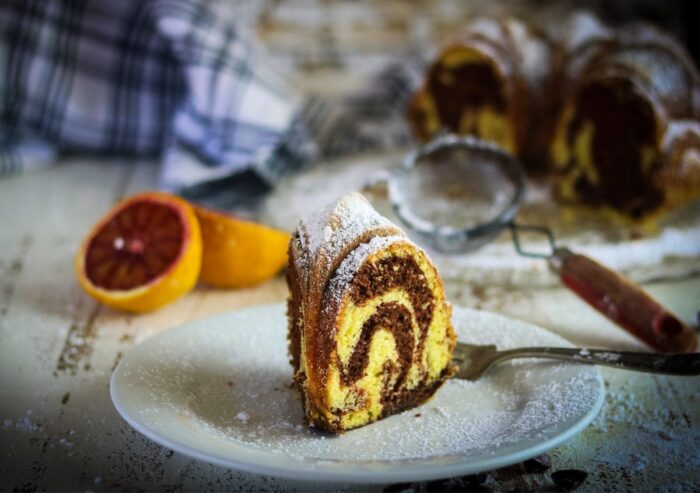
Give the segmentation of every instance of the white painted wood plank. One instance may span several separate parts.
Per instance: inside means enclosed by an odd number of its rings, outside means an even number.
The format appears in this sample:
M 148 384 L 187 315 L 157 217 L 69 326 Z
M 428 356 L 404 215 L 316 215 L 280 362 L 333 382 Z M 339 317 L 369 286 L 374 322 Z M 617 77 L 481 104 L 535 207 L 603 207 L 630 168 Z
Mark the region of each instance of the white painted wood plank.
M 9 275 L 3 275 L 0 317 L 0 374 L 3 378 L 0 394 L 3 442 L 12 444 L 12 467 L 2 472 L 9 484 L 24 485 L 34 478 L 44 477 L 51 466 L 67 472 L 64 462 L 72 462 L 73 452 L 70 430 L 63 421 L 66 415 L 61 404 L 62 396 L 80 384 L 72 374 L 90 348 L 82 334 L 98 305 L 82 293 L 74 277 L 73 259 L 80 240 L 92 223 L 114 202 L 117 188 L 130 172 L 127 167 L 110 165 L 103 166 L 86 160 L 79 160 L 49 169 L 0 182 L 0 214 L 4 224 L 0 231 L 0 258 Z M 47 477 L 58 484 L 67 477 L 65 473 Z

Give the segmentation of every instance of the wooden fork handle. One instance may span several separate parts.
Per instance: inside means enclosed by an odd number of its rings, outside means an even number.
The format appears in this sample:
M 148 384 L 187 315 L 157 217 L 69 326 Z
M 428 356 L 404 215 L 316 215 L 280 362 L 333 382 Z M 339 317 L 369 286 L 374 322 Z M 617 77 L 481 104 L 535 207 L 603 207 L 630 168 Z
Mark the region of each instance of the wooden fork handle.
M 586 256 L 574 253 L 565 248 L 556 248 L 549 260 L 549 264 L 567 287 L 609 319 L 623 328 L 655 349 L 664 352 L 694 352 L 697 346 L 697 336 L 691 327 L 683 322 L 657 302 L 652 297 L 626 277 L 609 269 Z

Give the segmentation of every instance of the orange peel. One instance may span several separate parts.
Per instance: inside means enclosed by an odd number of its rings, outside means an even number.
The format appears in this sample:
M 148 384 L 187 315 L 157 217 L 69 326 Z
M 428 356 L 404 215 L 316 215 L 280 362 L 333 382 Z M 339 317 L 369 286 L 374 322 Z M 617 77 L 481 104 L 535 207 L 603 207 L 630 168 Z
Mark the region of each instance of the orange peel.
M 203 257 L 200 278 L 209 284 L 218 287 L 234 288 L 249 287 L 269 279 L 276 275 L 287 263 L 287 247 L 290 235 L 286 232 L 200 206 L 193 206 L 200 224 L 203 243 Z

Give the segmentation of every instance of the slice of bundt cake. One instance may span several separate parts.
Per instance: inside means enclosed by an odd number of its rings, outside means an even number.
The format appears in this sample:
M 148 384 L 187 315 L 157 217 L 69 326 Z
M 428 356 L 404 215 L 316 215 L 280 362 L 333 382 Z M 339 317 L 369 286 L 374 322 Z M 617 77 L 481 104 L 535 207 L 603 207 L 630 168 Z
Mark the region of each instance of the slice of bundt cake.
M 311 425 L 335 433 L 341 433 L 415 406 L 431 397 L 453 370 L 451 361 L 456 339 L 451 323 L 451 308 L 446 302 L 442 283 L 435 268 L 423 251 L 410 241 L 400 229 L 378 214 L 360 194 L 350 194 L 323 210 L 301 220 L 290 241 L 288 279 L 291 294 L 288 304 L 290 354 L 307 421 Z

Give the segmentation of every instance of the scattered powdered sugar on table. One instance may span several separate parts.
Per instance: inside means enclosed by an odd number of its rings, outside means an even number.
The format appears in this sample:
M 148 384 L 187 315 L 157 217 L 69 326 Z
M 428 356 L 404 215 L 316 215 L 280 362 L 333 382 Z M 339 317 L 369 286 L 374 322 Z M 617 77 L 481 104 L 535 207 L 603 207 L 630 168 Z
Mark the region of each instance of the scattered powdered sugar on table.
M 598 374 L 593 367 L 529 360 L 499 365 L 478 381 L 451 380 L 426 404 L 337 437 L 320 433 L 304 425 L 301 405 L 297 391 L 290 386 L 292 371 L 287 361 L 286 326 L 283 307 L 279 305 L 250 309 L 195 323 L 149 340 L 125 365 L 132 388 L 143 400 L 137 414 L 154 429 L 172 427 L 173 420 L 182 428 L 220 444 L 248 447 L 302 461 L 392 461 L 454 456 L 487 457 L 498 453 L 500 448 L 515 444 L 532 445 L 567 429 L 590 412 L 599 396 L 600 382 Z M 566 345 L 565 341 L 541 329 L 496 315 L 454 307 L 454 325 L 461 341 L 473 343 L 494 343 L 503 348 L 525 345 Z

